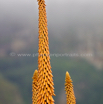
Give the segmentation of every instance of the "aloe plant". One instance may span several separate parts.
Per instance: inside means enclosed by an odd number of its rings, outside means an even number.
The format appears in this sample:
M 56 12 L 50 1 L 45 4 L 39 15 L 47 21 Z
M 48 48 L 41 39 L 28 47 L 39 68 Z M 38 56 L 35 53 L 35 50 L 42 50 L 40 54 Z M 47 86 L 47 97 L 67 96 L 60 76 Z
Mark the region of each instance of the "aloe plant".
M 50 60 L 49 46 L 48 35 L 47 20 L 46 14 L 45 1 L 43 0 L 38 0 L 39 10 L 39 42 L 38 57 L 38 89 L 37 100 L 37 104 L 54 104 L 54 101 L 52 96 L 55 95 L 54 92 L 54 88 L 53 77 L 51 69 Z
M 39 40 L 39 44 L 38 47 L 39 45 L 38 52 L 38 72 L 37 69 L 34 73 L 33 77 L 32 92 L 33 92 L 32 97 L 32 104 L 54 104 L 54 101 L 53 96 L 55 96 L 54 91 L 53 75 L 52 74 L 50 60 L 49 43 L 48 36 L 47 19 L 46 14 L 45 1 L 43 0 L 36 0 L 38 1 L 39 9 L 38 7 L 39 11 L 39 38 L 38 36 Z M 65 88 L 67 96 L 67 104 L 75 104 L 76 102 L 75 103 L 75 98 L 73 88 L 73 86 L 71 82 L 72 82 L 71 80 L 68 72 L 66 72 L 66 77 L 65 82 L 66 80 L 65 87 Z
M 36 69 L 34 73 L 32 80 L 33 78 L 32 87 L 32 93 L 33 91 L 32 96 L 32 104 L 37 104 L 37 93 L 38 81 L 37 83 L 38 77 L 38 71 Z
M 67 104 L 76 104 L 76 99 L 74 93 L 72 81 L 70 76 L 68 72 L 66 72 L 65 85 L 66 96 Z

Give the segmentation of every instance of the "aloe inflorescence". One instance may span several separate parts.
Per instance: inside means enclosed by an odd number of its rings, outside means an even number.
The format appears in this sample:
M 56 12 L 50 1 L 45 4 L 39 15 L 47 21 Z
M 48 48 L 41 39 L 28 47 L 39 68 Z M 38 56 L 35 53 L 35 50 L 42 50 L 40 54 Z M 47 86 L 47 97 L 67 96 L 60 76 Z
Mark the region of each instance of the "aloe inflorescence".
M 33 91 L 32 96 L 32 104 L 37 104 L 37 93 L 38 81 L 37 83 L 38 77 L 38 71 L 36 69 L 34 73 L 32 80 L 33 78 L 32 87 L 32 93 Z
M 54 101 L 52 96 L 55 95 L 54 92 L 54 88 L 53 77 L 51 69 L 50 60 L 49 46 L 48 37 L 48 33 L 47 22 L 45 2 L 44 0 L 38 0 L 39 10 L 39 42 L 38 57 L 38 89 L 37 100 L 37 104 L 54 104 Z
M 65 85 L 66 96 L 67 104 L 76 104 L 76 99 L 74 93 L 72 81 L 70 76 L 68 72 L 66 72 Z
M 36 69 L 33 76 L 32 91 L 32 104 L 54 104 L 54 101 L 53 96 L 55 96 L 54 92 L 54 88 L 53 77 L 51 69 L 50 58 L 49 46 L 48 33 L 47 22 L 45 2 L 44 0 L 37 0 L 38 2 L 39 8 L 38 6 L 39 12 L 39 39 L 38 58 L 38 72 Z M 66 80 L 65 87 L 65 88 L 67 96 L 67 104 L 75 104 L 75 95 L 74 97 L 73 93 L 74 95 L 73 86 L 69 77 L 69 75 L 70 74 L 66 73 L 66 77 L 65 82 Z

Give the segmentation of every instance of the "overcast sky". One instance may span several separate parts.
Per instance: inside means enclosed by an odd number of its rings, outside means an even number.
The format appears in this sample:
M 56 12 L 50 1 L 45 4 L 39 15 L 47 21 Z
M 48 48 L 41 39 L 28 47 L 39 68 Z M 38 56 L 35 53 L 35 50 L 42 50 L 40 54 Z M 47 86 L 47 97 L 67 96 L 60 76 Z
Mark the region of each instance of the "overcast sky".
M 101 22 L 103 19 L 103 0 L 46 0 L 47 18 L 49 22 L 49 24 L 54 25 L 60 25 L 64 26 L 66 23 L 71 22 L 79 21 L 81 22 L 85 21 L 89 23 L 90 21 L 95 22 Z M 32 23 L 33 20 L 33 22 L 38 23 L 38 5 L 37 0 L 0 0 L 0 24 L 5 22 L 6 23 Z M 37 25 L 39 24 L 35 24 Z

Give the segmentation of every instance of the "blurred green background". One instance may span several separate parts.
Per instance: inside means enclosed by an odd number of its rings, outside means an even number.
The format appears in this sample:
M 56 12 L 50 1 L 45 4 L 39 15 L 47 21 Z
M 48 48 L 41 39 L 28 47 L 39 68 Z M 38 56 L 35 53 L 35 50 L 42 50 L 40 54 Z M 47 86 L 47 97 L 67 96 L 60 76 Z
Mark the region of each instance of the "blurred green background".
M 52 68 L 55 91 L 56 96 L 54 97 L 55 101 L 55 104 L 66 104 L 66 97 L 64 89 L 65 75 L 66 71 L 68 71 L 73 81 L 75 95 L 77 104 L 103 104 L 103 1 L 99 0 L 46 0 L 46 4 L 48 24 L 49 40 L 49 44 L 51 59 L 51 64 Z M 38 5 L 37 0 L 0 0 L 0 104 L 32 104 L 32 77 L 35 69 L 38 69 L 38 62 L 37 64 L 38 58 L 37 54 L 38 52 Z

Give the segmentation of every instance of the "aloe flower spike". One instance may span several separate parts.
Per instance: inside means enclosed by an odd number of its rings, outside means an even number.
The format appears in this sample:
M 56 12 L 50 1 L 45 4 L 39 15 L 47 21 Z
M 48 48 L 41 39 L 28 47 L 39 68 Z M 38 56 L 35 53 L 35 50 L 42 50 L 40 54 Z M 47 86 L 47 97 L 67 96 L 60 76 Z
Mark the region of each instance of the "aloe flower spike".
M 65 85 L 66 96 L 67 104 L 76 104 L 76 99 L 74 93 L 72 81 L 70 76 L 68 72 L 66 72 Z
M 39 42 L 38 57 L 38 89 L 37 100 L 37 104 L 54 104 L 54 100 L 52 96 L 56 95 L 54 93 L 54 87 L 52 71 L 51 72 L 50 57 L 49 48 L 48 33 L 47 22 L 45 2 L 44 0 L 36 0 L 38 1 L 39 9 L 38 7 L 39 11 L 39 35 L 38 39 L 39 37 Z
M 38 81 L 37 83 L 38 75 L 38 71 L 36 69 L 32 78 L 33 79 L 32 86 L 32 104 L 37 104 L 37 93 Z

